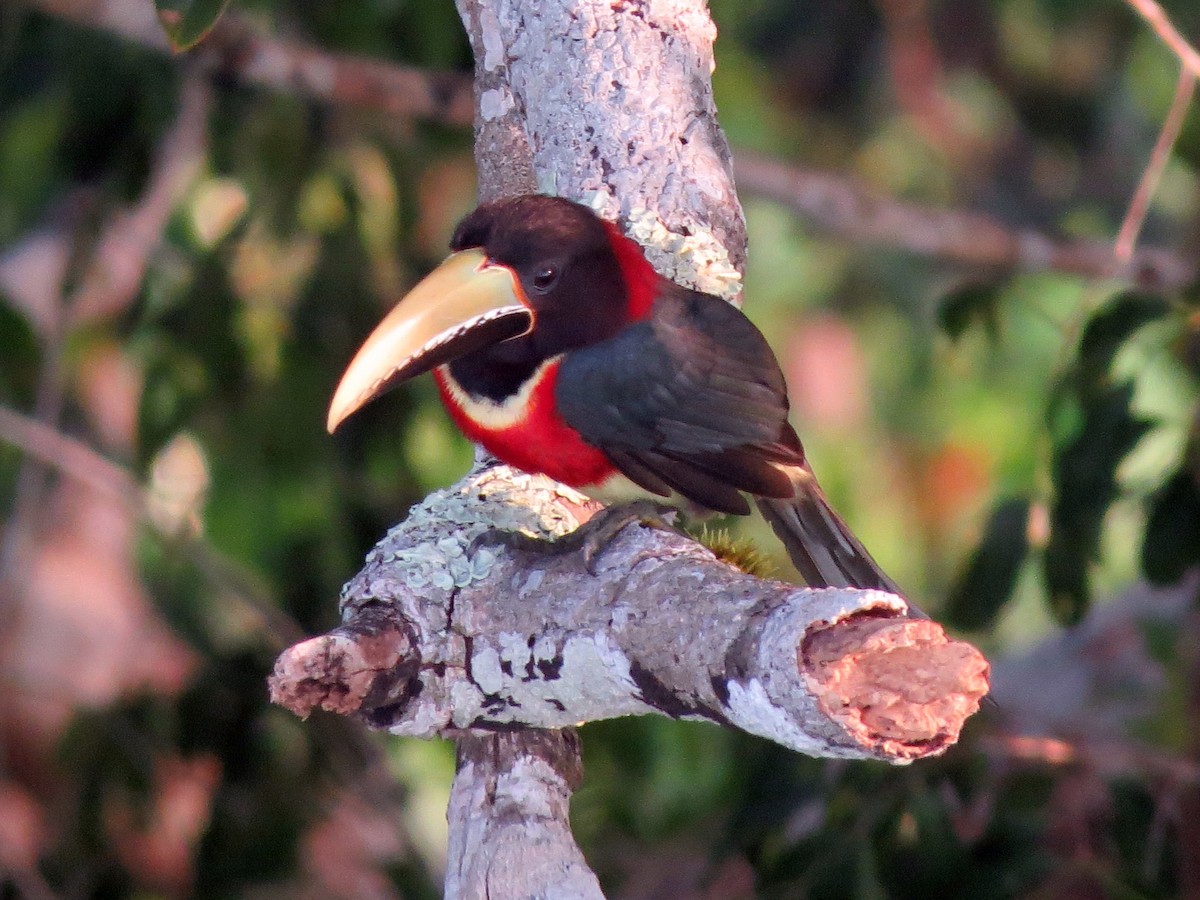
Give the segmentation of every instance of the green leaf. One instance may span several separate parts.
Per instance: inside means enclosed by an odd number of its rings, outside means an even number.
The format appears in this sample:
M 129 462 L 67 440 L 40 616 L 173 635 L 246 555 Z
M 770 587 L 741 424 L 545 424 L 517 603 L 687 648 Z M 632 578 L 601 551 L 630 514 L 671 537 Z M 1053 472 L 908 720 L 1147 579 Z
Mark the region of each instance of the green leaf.
M 1113 359 L 1123 343 L 1141 327 L 1165 315 L 1171 309 L 1166 300 L 1157 295 L 1135 292 L 1126 292 L 1115 296 L 1098 311 L 1087 324 L 1080 341 L 1079 354 L 1079 370 L 1085 384 L 1090 385 L 1102 384 L 1106 381 Z
M 1184 468 L 1174 474 L 1150 502 L 1149 514 L 1142 551 L 1142 566 L 1148 579 L 1157 584 L 1176 584 L 1187 569 L 1200 561 L 1200 490 L 1192 473 Z
M 1134 417 L 1130 408 L 1134 386 L 1125 384 L 1081 397 L 1083 420 L 1080 428 L 1067 445 L 1056 449 L 1053 464 L 1053 477 L 1056 495 L 1050 518 L 1050 537 L 1044 557 L 1044 572 L 1053 612 L 1062 624 L 1075 624 L 1083 617 L 1091 600 L 1087 567 L 1097 554 L 1104 515 L 1117 495 L 1116 468 L 1151 426 L 1147 421 Z
M 999 300 L 1004 283 L 972 282 L 952 290 L 941 299 L 937 309 L 938 324 L 951 340 L 957 341 L 973 322 L 981 323 L 988 338 L 994 341 L 999 337 Z
M 1076 624 L 1086 612 L 1090 599 L 1088 567 L 1096 557 L 1105 513 L 1117 496 L 1116 468 L 1151 426 L 1149 422 L 1134 417 L 1130 408 L 1134 387 L 1130 384 L 1113 385 L 1110 370 L 1118 351 L 1137 330 L 1170 312 L 1170 305 L 1159 295 L 1130 291 L 1114 296 L 1089 320 L 1081 337 L 1076 365 L 1051 408 L 1049 425 L 1062 442 L 1055 450 L 1053 475 L 1056 497 L 1051 511 L 1049 540 L 1044 557 L 1044 572 L 1052 610 L 1062 624 Z M 1058 427 L 1077 409 L 1076 427 L 1069 429 Z
M 1028 553 L 1027 526 L 1031 502 L 1026 498 L 1008 498 L 998 503 L 993 510 L 980 543 L 961 577 L 950 593 L 945 611 L 947 620 L 958 628 L 976 630 L 989 627 L 1013 592 L 1021 567 Z
M 207 35 L 228 5 L 231 0 L 155 0 L 159 21 L 175 52 L 183 52 L 193 47 Z

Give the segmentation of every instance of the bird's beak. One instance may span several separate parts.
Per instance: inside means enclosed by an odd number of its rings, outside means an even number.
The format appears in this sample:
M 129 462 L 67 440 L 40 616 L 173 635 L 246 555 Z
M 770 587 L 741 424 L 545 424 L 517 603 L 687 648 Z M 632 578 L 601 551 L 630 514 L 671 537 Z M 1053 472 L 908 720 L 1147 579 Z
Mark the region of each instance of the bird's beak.
M 331 434 L 345 419 L 373 399 L 406 380 L 489 345 L 529 333 L 533 326 L 533 315 L 512 269 L 490 262 L 482 250 L 474 249 L 454 253 L 407 294 L 371 333 L 345 371 L 330 404 L 326 428 Z

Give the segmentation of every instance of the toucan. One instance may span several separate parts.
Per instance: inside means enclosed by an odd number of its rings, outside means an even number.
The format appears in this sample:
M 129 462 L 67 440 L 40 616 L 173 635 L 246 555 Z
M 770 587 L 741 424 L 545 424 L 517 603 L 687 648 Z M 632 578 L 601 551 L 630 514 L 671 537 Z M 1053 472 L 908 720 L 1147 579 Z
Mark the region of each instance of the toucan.
M 331 433 L 353 412 L 398 384 L 432 370 L 444 404 L 460 430 L 499 459 L 529 473 L 543 473 L 603 502 L 645 499 L 730 514 L 749 515 L 751 495 L 808 585 L 899 591 L 829 504 L 810 468 L 800 440 L 788 421 L 789 403 L 780 366 L 762 334 L 742 312 L 721 298 L 685 288 L 657 274 L 636 242 L 587 207 L 560 197 L 529 195 L 487 203 L 465 217 L 453 233 L 450 256 L 389 312 L 351 361 L 331 400 L 327 425 Z

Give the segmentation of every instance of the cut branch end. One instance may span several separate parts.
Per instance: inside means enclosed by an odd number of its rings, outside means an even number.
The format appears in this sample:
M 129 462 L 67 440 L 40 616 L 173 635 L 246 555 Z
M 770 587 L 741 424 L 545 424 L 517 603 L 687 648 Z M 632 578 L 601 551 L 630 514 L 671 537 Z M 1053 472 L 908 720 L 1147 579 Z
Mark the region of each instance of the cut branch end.
M 977 711 L 989 688 L 989 665 L 981 653 L 969 644 L 949 639 L 939 624 L 930 620 L 887 618 L 862 614 L 853 620 L 811 630 L 797 650 L 798 665 L 825 711 L 865 745 L 875 747 L 894 759 L 911 759 L 939 753 L 955 743 L 966 719 Z
M 268 682 L 271 701 L 306 719 L 317 708 L 343 715 L 361 714 L 369 719 L 373 711 L 403 703 L 419 665 L 412 635 L 389 618 L 363 612 L 350 624 L 292 646 L 279 656 Z

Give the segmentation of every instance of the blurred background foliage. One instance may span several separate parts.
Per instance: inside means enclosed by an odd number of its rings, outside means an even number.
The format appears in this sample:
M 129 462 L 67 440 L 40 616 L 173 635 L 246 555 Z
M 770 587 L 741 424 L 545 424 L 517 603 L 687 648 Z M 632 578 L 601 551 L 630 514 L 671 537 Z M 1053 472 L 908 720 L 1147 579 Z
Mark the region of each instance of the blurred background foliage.
M 334 440 L 324 434 L 324 407 L 342 366 L 391 300 L 442 257 L 453 223 L 474 204 L 470 130 L 452 122 L 408 118 L 247 83 L 231 57 L 214 66 L 85 24 L 146 0 L 12 1 L 0 5 L 0 872 L 0 897 L 431 897 L 439 894 L 452 747 L 369 735 L 354 724 L 317 716 L 304 724 L 266 703 L 264 678 L 282 646 L 335 625 L 337 593 L 374 541 L 420 497 L 462 475 L 472 456 L 422 381 L 367 409 Z M 983 646 L 995 662 L 999 705 L 945 758 L 904 768 L 814 760 L 704 724 L 627 719 L 584 728 L 587 781 L 574 800 L 574 827 L 612 897 L 1164 897 L 1200 895 L 1200 704 L 1195 564 L 1200 560 L 1197 292 L 1059 272 L 971 267 L 821 232 L 777 204 L 743 193 L 752 242 L 745 308 L 769 335 L 788 372 L 798 425 L 828 492 L 881 562 L 932 613 Z M 1179 61 L 1118 1 L 712 0 L 720 35 L 713 86 L 732 145 L 862 182 L 879 196 L 990 214 L 1011 227 L 1079 239 L 1115 237 L 1176 90 Z M 450 0 L 238 0 L 226 16 L 247 32 L 429 70 L 469 72 L 470 52 Z M 1155 193 L 1143 237 L 1196 270 L 1200 117 L 1192 111 Z M 1200 4 L 1177 0 L 1166 7 L 1183 34 L 1200 38 Z M 762 523 L 730 523 L 778 556 Z

